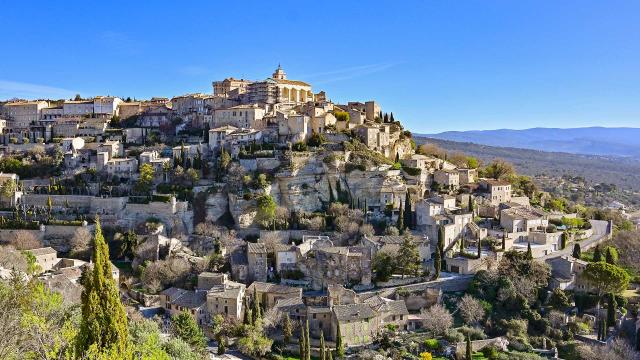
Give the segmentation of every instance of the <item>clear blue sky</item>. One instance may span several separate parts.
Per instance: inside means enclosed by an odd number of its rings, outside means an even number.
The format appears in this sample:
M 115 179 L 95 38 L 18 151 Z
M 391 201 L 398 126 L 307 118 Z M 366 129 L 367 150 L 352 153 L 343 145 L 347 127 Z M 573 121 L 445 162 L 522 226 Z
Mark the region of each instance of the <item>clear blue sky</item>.
M 311 82 L 315 91 L 325 90 L 335 102 L 376 99 L 414 132 L 504 128 L 603 126 L 640 126 L 640 1 L 537 1 L 512 0 L 438 1 L 355 2 L 247 1 L 97 2 L 3 1 L 0 14 L 0 100 L 12 97 L 70 97 L 77 92 L 85 96 L 104 94 L 145 98 L 211 90 L 210 81 L 230 76 L 254 79 L 268 78 L 280 61 L 290 78 Z

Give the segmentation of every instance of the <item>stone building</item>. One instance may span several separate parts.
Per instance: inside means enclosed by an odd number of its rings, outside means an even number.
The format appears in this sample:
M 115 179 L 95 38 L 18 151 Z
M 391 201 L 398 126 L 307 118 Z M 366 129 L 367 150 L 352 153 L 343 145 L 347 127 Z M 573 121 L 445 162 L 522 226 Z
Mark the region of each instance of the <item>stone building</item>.
M 259 281 L 266 282 L 268 273 L 267 264 L 267 250 L 265 244 L 259 243 L 248 243 L 247 247 L 248 281 Z

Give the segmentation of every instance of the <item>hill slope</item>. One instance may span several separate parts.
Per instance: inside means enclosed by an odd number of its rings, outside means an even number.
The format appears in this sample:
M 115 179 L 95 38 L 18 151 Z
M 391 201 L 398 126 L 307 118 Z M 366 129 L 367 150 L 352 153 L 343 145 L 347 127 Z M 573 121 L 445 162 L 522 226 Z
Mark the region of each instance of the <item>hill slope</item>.
M 493 146 L 510 147 L 548 151 L 564 152 L 578 154 L 628 156 L 640 159 L 640 128 L 621 128 L 587 127 L 583 128 L 562 129 L 556 128 L 536 128 L 521 130 L 500 129 L 496 130 L 462 131 L 450 131 L 437 134 L 423 135 L 427 137 L 460 142 L 468 142 Z
M 531 176 L 546 174 L 555 177 L 559 177 L 563 175 L 580 176 L 594 183 L 612 183 L 620 188 L 640 191 L 640 160 L 626 157 L 573 154 L 560 152 L 549 152 L 527 149 L 483 145 L 466 142 L 457 142 L 445 140 L 428 138 L 414 135 L 414 139 L 417 144 L 433 143 L 449 151 L 459 151 L 477 157 L 486 163 L 496 158 L 501 158 L 514 164 L 518 172 Z

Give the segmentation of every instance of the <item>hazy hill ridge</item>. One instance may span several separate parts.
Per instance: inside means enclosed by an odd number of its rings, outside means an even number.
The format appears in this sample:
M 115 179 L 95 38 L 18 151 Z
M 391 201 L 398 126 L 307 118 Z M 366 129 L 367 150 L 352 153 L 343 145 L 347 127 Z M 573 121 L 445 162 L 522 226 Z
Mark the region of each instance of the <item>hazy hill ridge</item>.
M 564 152 L 577 154 L 610 155 L 640 158 L 640 128 L 630 128 L 626 127 L 616 128 L 594 127 L 564 129 L 558 128 L 535 128 L 520 130 L 501 129 L 493 130 L 461 131 L 449 131 L 436 134 L 428 134 L 423 136 L 433 138 L 460 142 L 468 142 L 493 146 L 521 148 L 557 152 Z

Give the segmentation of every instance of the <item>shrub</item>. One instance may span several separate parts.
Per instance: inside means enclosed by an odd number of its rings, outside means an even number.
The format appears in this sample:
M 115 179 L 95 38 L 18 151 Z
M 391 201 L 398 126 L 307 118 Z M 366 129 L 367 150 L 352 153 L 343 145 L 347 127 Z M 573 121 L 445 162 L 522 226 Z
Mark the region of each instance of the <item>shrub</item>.
M 424 342 L 424 344 L 425 348 L 431 351 L 434 351 L 439 349 L 440 347 L 439 341 L 436 339 L 426 339 Z

